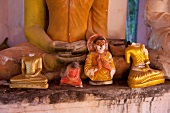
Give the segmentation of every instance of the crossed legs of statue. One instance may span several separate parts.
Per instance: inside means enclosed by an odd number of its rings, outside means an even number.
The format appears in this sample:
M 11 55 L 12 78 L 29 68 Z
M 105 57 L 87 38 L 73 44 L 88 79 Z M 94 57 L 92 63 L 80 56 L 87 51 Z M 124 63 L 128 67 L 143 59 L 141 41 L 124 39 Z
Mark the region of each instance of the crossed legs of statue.
M 74 60 L 79 62 L 80 60 L 83 61 L 84 61 L 86 56 L 84 55 L 80 57 L 73 59 L 75 58 L 65 59 L 61 59 L 63 58 L 55 54 L 50 54 L 46 53 L 37 47 L 32 44 L 28 42 L 24 42 L 26 43 L 23 43 L 14 47 L 9 48 L 2 51 L 0 51 L 0 80 L 8 80 L 14 76 L 17 75 L 21 74 L 21 60 L 23 56 L 27 56 L 28 54 L 33 53 L 38 56 L 42 57 L 43 61 L 43 67 L 42 74 L 46 76 L 48 79 L 49 80 L 56 79 L 60 77 L 61 71 L 61 70 L 65 69 L 65 66 L 69 63 L 73 62 Z M 63 60 L 64 62 L 61 61 Z

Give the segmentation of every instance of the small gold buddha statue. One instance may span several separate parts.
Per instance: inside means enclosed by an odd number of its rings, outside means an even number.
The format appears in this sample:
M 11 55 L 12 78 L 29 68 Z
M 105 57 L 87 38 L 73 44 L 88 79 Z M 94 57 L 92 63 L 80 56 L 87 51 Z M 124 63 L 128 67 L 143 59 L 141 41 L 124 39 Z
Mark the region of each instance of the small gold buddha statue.
M 130 63 L 130 59 L 131 57 L 133 61 L 132 65 L 128 78 L 128 84 L 130 88 L 139 88 L 146 87 L 162 83 L 164 83 L 165 79 L 164 78 L 164 73 L 162 71 L 151 69 L 149 65 L 150 63 L 148 55 L 148 51 L 145 47 L 145 45 L 138 43 L 132 43 L 128 42 L 128 46 L 125 50 L 125 58 L 127 63 Z
M 84 70 L 85 75 L 91 79 L 91 81 L 89 83 L 92 85 L 99 85 L 112 84 L 112 80 L 113 76 L 114 75 L 116 70 L 115 69 L 114 61 L 113 61 L 111 53 L 108 50 L 108 45 L 107 41 L 104 37 L 99 35 L 94 35 L 96 36 L 91 37 L 87 43 L 88 49 L 90 52 L 87 56 L 85 63 Z M 93 51 L 94 50 L 96 51 Z
M 22 64 L 21 62 L 22 67 L 21 72 L 22 70 L 22 74 L 15 76 L 14 77 L 10 79 L 10 83 L 11 82 L 9 86 L 11 87 L 9 88 L 30 88 L 43 89 L 47 89 L 48 87 L 48 83 L 46 82 L 48 82 L 47 78 L 43 75 L 41 74 L 42 68 L 42 58 L 37 56 L 34 56 L 34 54 L 29 54 L 29 56 L 26 56 L 22 58 Z

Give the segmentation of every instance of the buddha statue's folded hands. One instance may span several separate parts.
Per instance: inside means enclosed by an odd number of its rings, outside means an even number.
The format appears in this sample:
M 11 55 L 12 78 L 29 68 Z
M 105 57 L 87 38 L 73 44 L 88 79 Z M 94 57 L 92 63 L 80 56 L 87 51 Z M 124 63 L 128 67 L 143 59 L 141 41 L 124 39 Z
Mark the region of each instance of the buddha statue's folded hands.
M 56 51 L 54 52 L 71 52 L 72 54 L 81 53 L 86 53 L 87 52 L 86 41 L 84 40 L 78 40 L 80 41 L 70 42 L 72 43 L 68 42 L 58 41 L 53 41 L 51 44 L 52 48 Z
M 33 77 L 35 77 L 41 73 L 42 69 L 38 68 L 39 69 L 36 69 L 35 73 L 25 74 L 21 73 L 24 75 L 28 78 Z
M 85 40 L 79 40 L 81 41 L 71 42 L 73 43 L 68 42 L 58 41 L 54 41 L 51 43 L 51 47 L 52 46 L 54 50 L 53 53 L 56 54 L 55 57 L 55 59 L 61 62 L 68 63 L 70 63 L 74 61 L 78 61 L 81 62 L 82 60 L 82 63 L 85 59 L 87 51 L 86 42 Z

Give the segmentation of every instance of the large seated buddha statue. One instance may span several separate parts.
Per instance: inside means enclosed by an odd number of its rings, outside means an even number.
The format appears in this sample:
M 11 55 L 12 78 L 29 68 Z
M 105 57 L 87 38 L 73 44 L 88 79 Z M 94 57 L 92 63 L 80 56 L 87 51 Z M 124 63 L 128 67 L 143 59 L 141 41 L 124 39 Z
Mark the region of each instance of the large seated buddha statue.
M 29 54 L 29 56 L 25 56 L 22 58 L 22 62 L 21 66 L 22 74 L 15 76 L 10 79 L 10 83 L 11 82 L 9 86 L 11 87 L 9 88 L 31 88 L 44 89 L 48 88 L 48 83 L 46 82 L 48 82 L 47 78 L 43 75 L 41 74 L 42 68 L 42 58 L 38 56 L 34 56 L 34 54 Z
M 43 61 L 43 72 L 48 79 L 52 79 L 60 75 L 61 68 L 67 65 L 72 62 L 77 61 L 81 63 L 85 61 L 87 49 L 86 46 L 86 42 L 90 36 L 100 33 L 105 37 L 107 37 L 107 26 L 108 4 L 108 0 L 25 0 L 24 6 L 25 10 L 25 23 L 24 29 L 26 38 L 30 43 L 21 44 L 20 46 L 14 47 L 7 49 L 0 53 L 0 70 L 4 70 L 0 72 L 0 79 L 5 79 L 7 80 L 21 72 L 12 67 L 15 63 L 20 61 L 23 55 L 27 55 L 31 52 L 41 56 Z M 17 49 L 17 58 L 15 54 L 10 54 L 8 52 L 14 53 Z
M 128 46 L 125 50 L 125 58 L 127 63 L 130 63 L 131 61 L 130 57 L 131 59 L 132 57 L 132 65 L 128 78 L 128 84 L 130 88 L 137 88 L 146 87 L 162 83 L 164 83 L 165 79 L 164 78 L 164 73 L 162 71 L 156 70 L 150 68 L 149 63 L 150 63 L 148 55 L 148 51 L 143 44 L 137 43 L 130 43 L 129 41 Z

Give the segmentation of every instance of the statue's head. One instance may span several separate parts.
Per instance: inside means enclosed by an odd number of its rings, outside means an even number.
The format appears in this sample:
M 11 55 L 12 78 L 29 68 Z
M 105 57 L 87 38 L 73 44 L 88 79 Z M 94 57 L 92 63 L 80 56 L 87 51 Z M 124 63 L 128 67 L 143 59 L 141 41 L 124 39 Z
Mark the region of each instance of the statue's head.
M 105 47 L 104 48 L 106 52 L 108 49 L 108 40 L 107 42 L 106 38 L 99 34 L 94 34 L 96 35 L 92 35 L 88 40 L 87 43 L 87 47 L 89 52 L 93 52 L 96 51 L 97 48 L 95 48 L 96 46 L 95 45 L 100 42 L 100 41 L 97 40 L 101 40 L 102 41 L 101 42 L 105 44 Z
M 101 53 L 103 53 L 105 51 L 106 47 L 106 41 L 104 37 L 100 36 L 98 36 L 93 42 L 94 47 L 96 51 L 96 52 Z
M 72 62 L 71 65 L 72 68 L 78 68 L 79 67 L 79 63 L 77 62 Z

